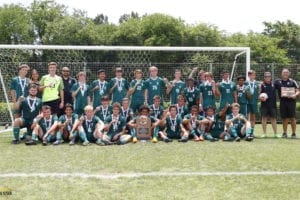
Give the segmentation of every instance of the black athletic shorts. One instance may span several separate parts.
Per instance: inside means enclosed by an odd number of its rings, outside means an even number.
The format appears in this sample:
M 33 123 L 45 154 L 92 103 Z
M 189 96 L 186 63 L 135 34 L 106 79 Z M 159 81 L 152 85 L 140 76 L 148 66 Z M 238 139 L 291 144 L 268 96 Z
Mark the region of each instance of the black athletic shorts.
M 261 110 L 261 116 L 264 117 L 276 118 L 277 114 L 277 112 L 276 108 L 269 107 L 263 106 L 262 106 L 260 110 Z
M 47 102 L 43 102 L 43 105 L 47 105 L 51 107 L 51 113 L 54 114 L 58 114 L 60 110 L 59 108 L 60 100 L 58 99 L 56 100 L 55 100 Z
M 295 118 L 296 116 L 296 101 L 280 101 L 280 114 L 282 119 L 289 118 Z

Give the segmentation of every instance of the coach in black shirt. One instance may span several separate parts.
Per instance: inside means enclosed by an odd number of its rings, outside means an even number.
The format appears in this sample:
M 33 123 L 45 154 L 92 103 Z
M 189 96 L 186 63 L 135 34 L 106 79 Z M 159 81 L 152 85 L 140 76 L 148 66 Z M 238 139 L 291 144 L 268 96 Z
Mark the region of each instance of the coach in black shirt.
M 73 105 L 73 99 L 71 93 L 71 88 L 73 84 L 77 82 L 76 79 L 71 77 L 70 74 L 70 69 L 67 67 L 63 67 L 62 70 L 62 76 L 64 87 L 64 102 L 65 104 L 69 103 L 69 104 Z M 59 115 L 62 115 L 64 112 L 63 108 L 62 110 L 61 108 Z
M 295 139 L 296 137 L 296 99 L 299 94 L 299 87 L 297 83 L 293 79 L 289 78 L 290 74 L 289 70 L 287 69 L 283 69 L 282 72 L 282 78 L 277 80 L 276 80 L 274 84 L 277 91 L 278 91 L 278 95 L 280 99 L 280 114 L 282 119 L 283 127 L 283 131 L 282 138 L 287 138 L 287 127 L 290 119 L 291 123 L 292 133 L 291 138 Z M 285 95 L 286 91 L 291 88 L 294 88 L 294 93 L 290 95 Z

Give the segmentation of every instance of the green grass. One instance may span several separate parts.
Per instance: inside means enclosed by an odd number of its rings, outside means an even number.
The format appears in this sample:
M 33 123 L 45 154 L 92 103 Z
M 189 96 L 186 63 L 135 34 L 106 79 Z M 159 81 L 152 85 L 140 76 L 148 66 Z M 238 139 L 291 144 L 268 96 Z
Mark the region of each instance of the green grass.
M 275 139 L 271 137 L 264 139 L 256 139 L 252 142 L 241 141 L 240 143 L 233 142 L 229 143 L 219 141 L 215 143 L 207 142 L 196 143 L 191 141 L 185 144 L 175 142 L 168 144 L 161 142 L 156 144 L 148 143 L 141 143 L 118 146 L 111 146 L 101 147 L 94 145 L 85 147 L 77 145 L 71 147 L 66 144 L 58 146 L 48 146 L 44 147 L 40 145 L 27 147 L 23 144 L 15 146 L 10 144 L 11 138 L 7 137 L 12 133 L 2 133 L 0 137 L 0 174 L 13 173 L 65 173 L 108 174 L 124 173 L 128 174 L 158 172 L 162 173 L 191 172 L 246 172 L 253 171 L 257 172 L 272 171 L 284 172 L 291 171 L 300 171 L 300 139 Z M 73 177 L 55 178 L 28 177 L 0 178 L 0 188 L 7 186 L 13 190 L 13 194 L 8 199 L 124 199 L 255 199 L 300 199 L 299 186 L 300 174 L 293 175 L 281 175 L 218 176 L 150 176 L 110 179 L 82 178 Z M 257 124 L 256 131 L 258 137 L 261 133 L 261 126 Z M 280 134 L 281 124 L 278 128 Z

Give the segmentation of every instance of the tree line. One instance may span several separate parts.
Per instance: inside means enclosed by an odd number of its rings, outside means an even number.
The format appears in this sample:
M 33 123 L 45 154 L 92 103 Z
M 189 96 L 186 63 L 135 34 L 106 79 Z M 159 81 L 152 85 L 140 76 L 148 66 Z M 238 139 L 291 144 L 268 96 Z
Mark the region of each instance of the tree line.
M 87 12 L 82 10 L 74 10 L 70 13 L 65 5 L 59 4 L 54 1 L 43 0 L 41 1 L 34 0 L 28 8 L 18 4 L 3 5 L 0 9 L 0 44 L 29 44 L 60 45 L 112 45 L 157 46 L 247 46 L 251 47 L 251 61 L 258 63 L 280 63 L 284 64 L 293 63 L 299 63 L 300 59 L 300 25 L 289 20 L 284 22 L 278 21 L 274 23 L 270 22 L 263 22 L 264 28 L 263 32 L 259 33 L 254 32 L 229 34 L 221 30 L 216 25 L 201 23 L 193 25 L 185 23 L 184 20 L 161 13 L 140 15 L 134 12 L 120 16 L 119 24 L 110 23 L 108 17 L 104 14 L 99 14 L 94 18 L 87 17 Z

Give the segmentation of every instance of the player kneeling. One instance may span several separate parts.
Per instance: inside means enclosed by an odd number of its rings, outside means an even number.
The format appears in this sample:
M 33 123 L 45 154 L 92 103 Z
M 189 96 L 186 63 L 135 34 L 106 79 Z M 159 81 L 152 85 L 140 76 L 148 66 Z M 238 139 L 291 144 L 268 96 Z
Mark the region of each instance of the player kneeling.
M 229 131 L 230 135 L 235 138 L 235 141 L 240 141 L 240 138 L 245 138 L 246 141 L 252 141 L 253 139 L 253 135 L 251 125 L 249 121 L 245 118 L 245 116 L 239 113 L 240 109 L 240 107 L 238 103 L 233 103 L 232 106 L 232 113 L 228 115 L 227 114 L 227 118 L 225 122 L 226 126 Z
M 56 138 L 58 123 L 58 119 L 56 115 L 52 115 L 51 112 L 51 107 L 47 105 L 43 105 L 45 106 L 42 106 L 42 113 L 37 116 L 34 120 L 33 122 L 33 126 L 32 139 L 26 142 L 25 144 L 28 145 L 34 145 L 37 143 L 38 139 L 42 140 L 43 145 L 46 146 L 49 142 L 53 142 L 57 139 Z
M 168 108 L 170 109 L 166 112 L 164 112 L 163 117 L 161 121 L 161 126 L 163 127 L 163 131 L 160 131 L 159 134 L 163 141 L 167 143 L 173 141 L 173 139 L 186 140 L 188 139 L 188 133 L 182 124 L 182 120 L 181 116 L 177 114 L 177 107 L 176 105 L 172 105 Z
M 57 133 L 57 140 L 52 144 L 57 145 L 62 143 L 62 139 L 64 141 L 70 141 L 69 143 L 70 145 L 74 145 L 75 143 L 75 141 L 78 137 L 78 132 L 77 128 L 79 124 L 78 115 L 74 113 L 73 112 L 73 107 L 71 104 L 67 103 L 64 110 L 65 112 L 65 114 L 60 116 L 58 120 L 58 124 L 59 130 Z
M 112 107 L 112 111 L 113 113 L 106 118 L 104 130 L 106 131 L 103 136 L 102 141 L 105 145 L 115 144 L 122 145 L 120 144 L 125 144 L 131 140 L 131 136 L 130 134 L 126 134 L 126 118 L 121 115 L 120 113 L 121 109 L 121 105 L 118 103 L 114 103 Z
M 94 114 L 93 107 L 89 105 L 86 105 L 84 109 L 84 115 L 80 117 L 79 121 L 80 121 L 78 128 L 79 134 L 80 139 L 83 141 L 83 146 L 87 146 L 90 142 L 95 142 L 98 144 L 102 144 L 101 140 L 102 140 L 103 135 L 102 132 L 104 127 L 104 123 L 96 116 Z

